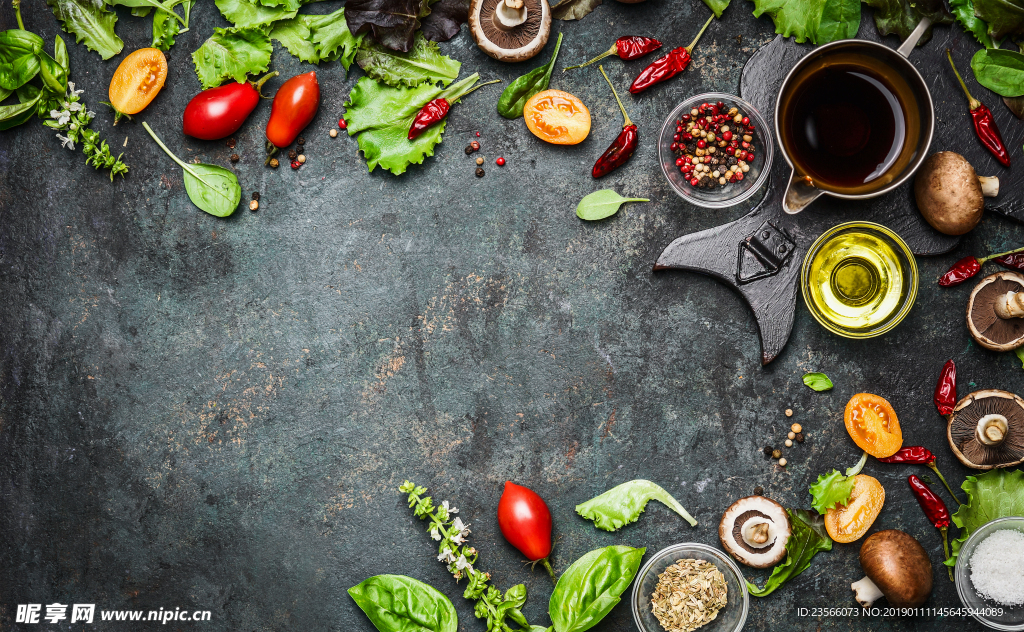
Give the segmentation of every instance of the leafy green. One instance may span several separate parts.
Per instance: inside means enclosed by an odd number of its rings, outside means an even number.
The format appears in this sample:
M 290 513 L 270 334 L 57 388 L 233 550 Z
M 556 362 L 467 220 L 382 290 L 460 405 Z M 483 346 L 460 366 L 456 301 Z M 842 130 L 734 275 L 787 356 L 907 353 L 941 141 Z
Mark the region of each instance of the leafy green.
M 828 473 L 819 476 L 816 482 L 809 487 L 809 491 L 813 498 L 812 507 L 820 514 L 825 514 L 827 510 L 839 504 L 846 505 L 851 497 L 855 483 L 853 478 L 845 476 L 837 470 L 833 469 Z
M 228 78 L 244 83 L 247 74 L 257 74 L 268 70 L 273 49 L 270 39 L 262 27 L 246 27 L 244 28 L 215 28 L 212 36 L 192 55 L 198 77 L 204 90 L 221 85 Z
M 860 24 L 860 0 L 753 0 L 755 7 L 753 14 L 756 18 L 766 13 L 771 17 L 776 27 L 776 32 L 786 37 L 793 36 L 798 44 L 808 40 L 818 45 L 842 39 L 855 38 Z
M 39 56 L 42 50 L 43 42 L 42 38 L 31 32 L 18 29 L 11 29 L 0 33 L 0 88 L 9 91 L 14 91 L 35 77 L 40 71 L 40 61 Z
M 511 82 L 501 94 L 498 101 L 497 110 L 503 117 L 511 119 L 522 117 L 526 101 L 535 94 L 547 89 L 559 50 L 563 35 L 559 33 L 553 53 L 548 63 L 535 69 Z
M 627 524 L 636 522 L 650 500 L 658 500 L 677 513 L 694 527 L 697 523 L 683 507 L 664 489 L 651 481 L 639 479 L 621 484 L 579 505 L 575 509 L 579 515 L 594 522 L 597 528 L 607 531 L 614 531 Z
M 806 373 L 802 378 L 805 385 L 816 391 L 824 391 L 831 390 L 834 386 L 830 379 L 824 373 L 814 372 Z
M 970 33 L 980 44 L 987 48 L 994 48 L 995 45 L 991 37 L 988 33 L 988 25 L 982 20 L 975 15 L 975 12 L 973 0 L 950 0 L 950 8 L 956 20 L 966 32 Z
M 276 22 L 270 34 L 271 38 L 278 41 L 291 53 L 303 61 L 310 63 L 318 63 L 325 60 L 339 60 L 347 71 L 351 67 L 363 36 L 353 36 L 349 30 L 344 18 L 344 7 L 330 14 L 324 15 L 300 15 L 293 18 Z
M 164 152 L 182 168 L 186 192 L 192 202 L 202 210 L 217 217 L 225 217 L 230 215 L 237 209 L 241 196 L 241 188 L 235 175 L 228 170 L 215 165 L 205 164 L 188 164 L 182 161 L 167 148 L 147 123 L 143 122 L 143 127 Z
M 555 632 L 582 632 L 591 628 L 603 619 L 620 600 L 619 596 L 629 587 L 640 565 L 645 549 L 618 545 L 597 549 L 586 554 L 572 564 L 559 578 L 549 601 L 549 614 Z
M 174 45 L 176 36 L 181 30 L 181 22 L 172 15 L 176 6 L 183 3 L 185 10 L 185 15 L 188 16 L 196 0 L 166 0 L 162 5 L 165 10 L 155 12 L 153 16 L 153 39 L 152 46 L 166 52 Z
M 294 56 L 303 62 L 312 63 L 319 63 L 321 59 L 319 52 L 311 40 L 311 33 L 308 22 L 311 16 L 305 15 L 275 22 L 269 35 L 271 39 L 279 42 Z
M 457 632 L 457 612 L 447 597 L 429 585 L 409 577 L 398 575 L 379 575 L 371 577 L 348 589 L 348 593 L 380 632 Z
M 236 28 L 265 25 L 282 20 L 286 20 L 295 17 L 298 10 L 285 7 L 268 7 L 245 0 L 215 0 L 216 5 L 225 19 L 233 23 Z
M 723 12 L 730 5 L 730 0 L 703 0 L 706 5 L 712 10 L 716 18 L 721 18 Z
M 61 22 L 64 31 L 75 36 L 77 43 L 84 42 L 88 49 L 95 51 L 104 59 L 108 59 L 120 53 L 123 47 L 123 41 L 113 32 L 118 16 L 106 8 L 103 0 L 46 0 L 55 15 Z
M 421 20 L 421 31 L 428 40 L 441 42 L 448 41 L 460 32 L 462 24 L 468 22 L 470 0 L 439 0 L 430 4 L 430 14 Z
M 764 597 L 770 594 L 785 582 L 795 577 L 808 568 L 814 555 L 820 551 L 832 550 L 832 541 L 825 530 L 823 518 L 805 510 L 787 509 L 791 525 L 791 534 L 786 543 L 787 558 L 783 563 L 775 566 L 763 588 L 759 588 L 750 581 L 746 581 L 748 590 L 754 597 Z
M 988 32 L 993 41 L 998 41 L 1009 35 L 1024 33 L 1024 5 L 1018 0 L 974 0 L 974 7 L 976 16 L 988 24 Z
M 582 198 L 577 207 L 576 214 L 581 219 L 590 221 L 603 219 L 615 214 L 624 203 L 631 202 L 649 202 L 647 198 L 624 198 L 612 189 L 605 189 L 590 193 Z
M 427 40 L 421 33 L 417 33 L 411 50 L 407 53 L 400 53 L 371 42 L 363 44 L 356 53 L 356 61 L 367 76 L 393 87 L 402 85 L 413 87 L 426 83 L 440 83 L 447 86 L 458 76 L 461 67 L 461 63 L 441 53 L 436 43 Z
M 1022 368 L 1024 368 L 1024 347 L 1019 347 L 1014 351 L 1017 357 L 1022 363 Z M 1021 115 L 1017 114 L 1018 118 L 1021 118 Z
M 948 566 L 954 566 L 960 549 L 973 532 L 985 524 L 998 518 L 1024 515 L 1024 472 L 1017 470 L 994 469 L 976 477 L 968 476 L 961 487 L 967 494 L 968 499 L 966 504 L 961 505 L 951 518 L 960 530 L 960 537 L 951 542 L 952 556 L 944 562 Z
M 977 80 L 983 86 L 1004 97 L 1015 97 L 1024 95 L 1024 54 L 1015 51 L 996 49 L 981 49 L 972 57 L 971 66 Z
M 594 10 L 598 6 L 602 4 L 602 0 L 564 0 L 552 8 L 552 15 L 555 19 L 564 20 L 580 20 Z
M 430 0 L 347 0 L 345 7 L 346 11 L 345 16 L 350 31 L 357 35 L 370 32 L 377 42 L 388 48 L 402 52 L 408 52 L 413 46 L 415 33 L 421 26 L 420 20 L 431 13 Z
M 875 9 L 874 16 L 877 29 L 881 35 L 895 35 L 902 39 L 906 39 L 924 16 L 932 20 L 932 25 L 952 23 L 953 17 L 946 9 L 941 0 L 862 0 L 868 5 Z M 932 30 L 930 26 L 916 45 L 921 46 L 931 38 Z

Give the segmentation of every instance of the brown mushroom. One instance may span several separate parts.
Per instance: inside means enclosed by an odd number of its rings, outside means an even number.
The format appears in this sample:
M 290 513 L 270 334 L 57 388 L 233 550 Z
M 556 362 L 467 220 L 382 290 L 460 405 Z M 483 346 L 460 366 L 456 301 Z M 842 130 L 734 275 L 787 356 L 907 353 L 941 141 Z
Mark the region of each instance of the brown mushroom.
M 939 232 L 949 235 L 962 235 L 973 229 L 980 222 L 984 209 L 984 197 L 994 197 L 998 195 L 999 181 L 997 177 L 978 176 L 974 169 L 964 157 L 954 152 L 939 152 L 929 157 L 920 167 L 915 178 L 914 189 L 917 205 L 925 220 Z
M 975 469 L 986 470 L 1017 465 L 1024 462 L 1024 400 L 1015 394 L 1000 390 L 982 390 L 970 394 L 958 402 L 950 416 L 947 431 L 948 442 L 955 456 L 965 465 Z
M 928 599 L 933 586 L 932 565 L 927 553 L 918 541 L 907 533 L 897 530 L 884 530 L 871 535 L 864 542 L 860 551 L 860 564 L 866 576 L 860 580 L 851 584 L 857 601 L 865 608 L 869 607 L 879 598 L 884 596 L 892 607 L 899 608 L 920 606 Z
M 551 10 L 548 0 L 471 0 L 469 12 L 469 24 L 471 33 L 478 46 L 489 56 L 500 61 L 513 62 L 523 61 L 531 58 L 541 51 L 549 38 L 551 27 Z
M 970 334 L 979 345 L 995 351 L 1009 351 L 1024 345 L 1024 306 L 1022 302 L 1024 287 L 1024 275 L 1015 272 L 1003 271 L 991 275 L 981 280 L 972 292 L 967 307 L 966 318 Z
M 791 534 L 791 527 L 788 515 L 784 507 L 778 503 L 762 496 L 750 496 L 736 501 L 724 512 L 719 527 L 719 535 L 724 549 L 743 564 L 756 568 L 765 568 L 773 566 L 782 561 L 786 554 L 786 544 Z

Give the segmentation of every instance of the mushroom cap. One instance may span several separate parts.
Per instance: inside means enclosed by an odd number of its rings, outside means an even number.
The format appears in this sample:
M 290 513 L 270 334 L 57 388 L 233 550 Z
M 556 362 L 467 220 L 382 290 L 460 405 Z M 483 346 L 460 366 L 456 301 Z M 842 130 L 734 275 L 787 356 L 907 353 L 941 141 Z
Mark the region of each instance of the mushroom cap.
M 499 29 L 494 22 L 494 16 L 497 5 L 505 0 L 471 0 L 468 22 L 472 36 L 479 47 L 489 56 L 499 61 L 516 62 L 528 60 L 540 52 L 548 40 L 551 28 L 551 10 L 548 0 L 523 0 L 527 13 L 525 22 L 509 30 Z
M 761 496 L 751 496 L 736 500 L 724 513 L 719 526 L 719 535 L 724 549 L 741 563 L 756 568 L 765 568 L 773 566 L 782 561 L 786 554 L 786 544 L 791 533 L 789 517 L 784 507 L 775 501 Z M 744 538 L 744 527 L 749 520 L 768 524 L 767 539 L 762 547 L 751 546 Z
M 972 336 L 979 345 L 995 351 L 1008 351 L 1024 345 L 1024 318 L 1001 319 L 995 312 L 996 299 L 1010 292 L 1024 292 L 1024 275 L 1009 271 L 1003 271 L 988 276 L 981 280 L 972 291 L 967 307 L 966 314 L 967 324 Z
M 866 539 L 861 547 L 859 557 L 861 566 L 865 573 L 875 584 L 893 607 L 918 607 L 927 600 L 932 590 L 933 580 L 931 562 L 926 551 L 916 539 L 901 530 L 884 530 L 873 534 Z
M 956 153 L 947 151 L 934 154 L 928 157 L 920 167 L 915 177 L 914 188 L 916 203 L 925 220 L 939 232 L 949 235 L 962 235 L 973 229 L 980 222 L 984 209 L 984 199 L 980 182 L 974 169 L 964 157 Z
M 1000 390 L 982 390 L 971 393 L 957 403 L 949 419 L 947 434 L 949 444 L 956 457 L 965 465 L 972 468 L 982 470 L 1013 466 L 1024 462 L 1024 400 L 1015 394 Z M 978 422 L 988 415 L 1000 415 L 1006 419 L 1007 429 L 1005 437 L 998 445 L 987 446 L 977 439 Z

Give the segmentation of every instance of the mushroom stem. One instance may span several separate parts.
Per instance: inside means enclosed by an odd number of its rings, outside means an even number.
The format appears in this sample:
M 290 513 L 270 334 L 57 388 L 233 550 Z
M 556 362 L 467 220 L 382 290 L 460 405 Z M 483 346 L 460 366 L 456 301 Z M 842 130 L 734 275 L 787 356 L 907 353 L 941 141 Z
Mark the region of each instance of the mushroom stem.
M 695 38 L 690 45 L 686 47 L 686 52 L 691 53 L 697 44 L 700 38 L 706 29 L 711 23 L 715 17 L 714 13 L 707 21 L 703 26 Z
M 623 115 L 624 119 L 623 128 L 628 127 L 633 124 L 632 123 L 624 107 L 607 75 L 603 69 L 603 66 L 599 65 L 599 69 L 612 91 L 616 101 Z
M 527 9 L 523 0 L 500 0 L 495 8 L 493 16 L 493 23 L 499 29 L 505 31 L 509 31 L 525 23 L 527 16 Z
M 978 180 L 981 187 L 983 197 L 996 197 L 999 192 L 999 178 L 995 176 L 978 176 Z
M 979 442 L 986 446 L 991 447 L 997 446 L 1002 443 L 1005 438 L 1008 428 L 1008 422 L 1005 416 L 997 414 L 991 414 L 983 416 L 979 421 L 976 430 L 976 435 Z
M 863 607 L 867 608 L 884 595 L 878 587 L 869 577 L 865 576 L 860 580 L 851 584 L 851 588 L 855 593 L 855 600 Z
M 1024 292 L 1020 293 L 1011 291 L 1002 296 L 997 297 L 994 307 L 997 316 L 1002 319 L 1019 318 L 1024 316 Z
M 970 94 L 953 61 L 951 55 L 951 50 L 947 48 L 946 51 L 951 66 L 963 90 L 969 101 L 969 108 L 972 112 L 983 105 Z

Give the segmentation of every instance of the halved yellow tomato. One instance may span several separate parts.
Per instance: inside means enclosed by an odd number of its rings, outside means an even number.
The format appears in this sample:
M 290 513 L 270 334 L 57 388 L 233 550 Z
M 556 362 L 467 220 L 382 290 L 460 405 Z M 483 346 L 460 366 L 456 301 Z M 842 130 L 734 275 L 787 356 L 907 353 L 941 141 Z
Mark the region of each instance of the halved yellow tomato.
M 529 129 L 535 136 L 549 143 L 563 145 L 574 145 L 580 143 L 588 136 L 591 126 L 591 116 L 588 109 L 579 98 L 569 93 L 558 90 L 546 90 L 533 95 L 524 106 L 524 118 Z
M 884 504 L 885 490 L 877 479 L 867 475 L 860 474 L 854 477 L 854 487 L 850 498 L 846 505 L 836 505 L 828 509 L 824 519 L 827 532 L 834 541 L 842 543 L 852 542 L 864 536 L 879 514 Z
M 164 53 L 156 48 L 145 48 L 134 51 L 123 60 L 113 75 L 108 92 L 110 105 L 116 110 L 115 121 L 124 115 L 135 115 L 149 105 L 163 87 L 168 73 L 168 67 Z
M 896 414 L 889 402 L 880 396 L 868 393 L 858 393 L 850 399 L 845 409 L 844 420 L 847 431 L 858 447 L 877 458 L 886 458 L 896 453 L 902 447 L 902 431 Z

